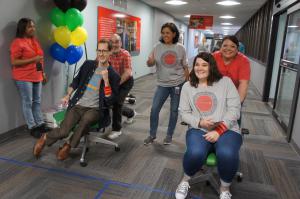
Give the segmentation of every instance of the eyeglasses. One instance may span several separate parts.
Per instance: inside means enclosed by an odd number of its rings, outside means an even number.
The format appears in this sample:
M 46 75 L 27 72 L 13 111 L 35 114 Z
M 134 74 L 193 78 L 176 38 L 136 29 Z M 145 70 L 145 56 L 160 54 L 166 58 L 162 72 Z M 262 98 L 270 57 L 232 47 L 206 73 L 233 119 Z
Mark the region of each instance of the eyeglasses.
M 104 49 L 100 50 L 102 49 L 97 49 L 96 52 L 99 53 L 108 53 L 110 51 L 108 50 L 102 50 Z

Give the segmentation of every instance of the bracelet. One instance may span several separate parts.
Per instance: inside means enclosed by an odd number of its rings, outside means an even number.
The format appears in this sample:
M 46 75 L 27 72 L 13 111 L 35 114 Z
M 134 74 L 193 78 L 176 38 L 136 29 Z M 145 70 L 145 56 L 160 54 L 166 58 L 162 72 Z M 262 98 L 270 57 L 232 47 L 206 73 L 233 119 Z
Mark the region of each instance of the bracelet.
M 110 86 L 106 86 L 105 85 L 104 90 L 105 95 L 111 95 L 112 91 Z
M 228 129 L 224 123 L 225 122 L 221 122 L 215 129 L 215 130 L 220 136 L 225 133 Z

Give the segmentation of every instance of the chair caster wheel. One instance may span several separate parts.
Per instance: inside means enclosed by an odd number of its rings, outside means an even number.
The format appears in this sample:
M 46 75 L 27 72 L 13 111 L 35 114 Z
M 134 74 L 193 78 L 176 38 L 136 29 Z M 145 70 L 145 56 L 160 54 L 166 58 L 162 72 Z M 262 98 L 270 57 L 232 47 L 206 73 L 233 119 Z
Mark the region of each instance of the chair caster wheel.
M 87 162 L 80 162 L 81 167 L 86 167 L 87 166 Z
M 243 174 L 242 173 L 238 173 L 237 176 L 237 182 L 242 182 L 243 178 Z
M 120 151 L 120 147 L 115 147 L 115 151 L 118 152 Z
M 89 148 L 86 148 L 86 153 L 89 152 Z
M 208 181 L 206 181 L 206 186 L 210 186 L 210 182 Z

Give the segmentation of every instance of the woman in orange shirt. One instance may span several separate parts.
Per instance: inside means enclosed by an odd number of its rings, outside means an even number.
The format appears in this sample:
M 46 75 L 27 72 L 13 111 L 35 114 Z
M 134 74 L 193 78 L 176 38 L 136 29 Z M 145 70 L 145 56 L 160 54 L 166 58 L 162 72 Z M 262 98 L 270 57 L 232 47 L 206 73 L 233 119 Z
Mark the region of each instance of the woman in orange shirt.
M 22 101 L 22 106 L 24 118 L 32 136 L 36 137 L 40 137 L 41 132 L 47 130 L 44 122 L 41 110 L 41 99 L 42 83 L 44 75 L 43 64 L 43 51 L 39 43 L 35 37 L 35 25 L 32 19 L 27 18 L 23 18 L 19 20 L 17 27 L 16 38 L 12 42 L 10 48 L 10 52 L 12 67 L 12 76 L 15 81 L 21 97 Z

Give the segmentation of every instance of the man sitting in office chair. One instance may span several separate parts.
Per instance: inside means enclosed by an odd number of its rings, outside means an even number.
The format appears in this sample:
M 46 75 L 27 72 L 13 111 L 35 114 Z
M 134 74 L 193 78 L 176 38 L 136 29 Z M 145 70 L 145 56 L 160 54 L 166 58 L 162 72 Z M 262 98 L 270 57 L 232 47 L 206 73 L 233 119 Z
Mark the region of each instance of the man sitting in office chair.
M 62 100 L 65 104 L 69 103 L 66 115 L 59 128 L 57 128 L 41 137 L 36 143 L 33 150 L 34 156 L 39 157 L 45 145 L 50 146 L 60 139 L 67 138 L 74 127 L 76 125 L 74 132 L 69 141 L 64 144 L 57 154 L 57 159 L 61 160 L 65 160 L 68 156 L 71 148 L 75 148 L 79 143 L 82 136 L 88 132 L 91 125 L 99 121 L 99 128 L 108 126 L 110 123 L 110 119 L 108 107 L 112 105 L 117 100 L 119 87 L 120 77 L 113 69 L 110 65 L 108 61 L 112 46 L 111 41 L 102 38 L 98 43 L 97 48 L 97 56 L 96 60 L 88 60 L 82 65 L 78 74 L 73 80 L 68 89 L 67 94 Z M 71 99 L 71 94 L 75 91 L 75 93 Z

